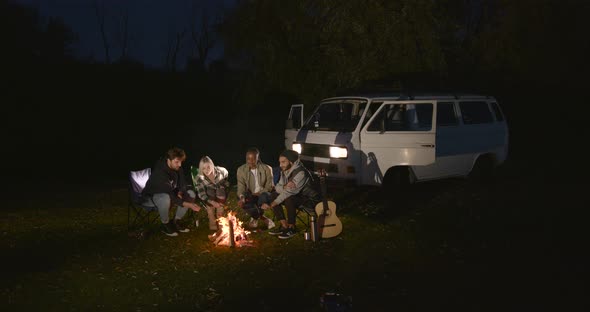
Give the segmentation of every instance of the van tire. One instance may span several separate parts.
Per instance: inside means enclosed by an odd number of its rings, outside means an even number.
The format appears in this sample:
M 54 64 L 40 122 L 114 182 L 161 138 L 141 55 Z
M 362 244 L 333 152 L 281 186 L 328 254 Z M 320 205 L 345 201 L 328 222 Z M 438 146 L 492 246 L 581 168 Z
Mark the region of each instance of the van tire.
M 385 191 L 394 191 L 407 188 L 410 183 L 410 171 L 408 167 L 393 167 L 388 169 L 384 176 L 382 186 Z
M 399 166 L 401 167 L 393 167 L 387 170 L 384 176 L 381 190 L 384 210 L 383 214 L 392 217 L 403 215 L 408 209 L 409 194 L 408 193 L 410 182 L 411 172 L 409 167 Z
M 471 171 L 468 176 L 468 179 L 474 182 L 480 183 L 493 182 L 495 164 L 494 159 L 491 155 L 480 155 L 477 159 Z

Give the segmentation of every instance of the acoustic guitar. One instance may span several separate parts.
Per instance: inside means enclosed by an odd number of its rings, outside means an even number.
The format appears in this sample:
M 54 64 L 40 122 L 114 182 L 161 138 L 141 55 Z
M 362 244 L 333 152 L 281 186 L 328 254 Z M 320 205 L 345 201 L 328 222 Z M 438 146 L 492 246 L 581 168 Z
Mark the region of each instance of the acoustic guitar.
M 316 213 L 318 216 L 317 228 L 319 238 L 329 238 L 334 237 L 340 234 L 342 230 L 342 223 L 339 219 L 336 214 L 336 204 L 332 201 L 328 201 L 326 198 L 326 189 L 327 189 L 325 180 L 327 175 L 324 169 L 319 170 L 320 181 L 322 196 L 322 202 L 318 203 L 315 208 Z

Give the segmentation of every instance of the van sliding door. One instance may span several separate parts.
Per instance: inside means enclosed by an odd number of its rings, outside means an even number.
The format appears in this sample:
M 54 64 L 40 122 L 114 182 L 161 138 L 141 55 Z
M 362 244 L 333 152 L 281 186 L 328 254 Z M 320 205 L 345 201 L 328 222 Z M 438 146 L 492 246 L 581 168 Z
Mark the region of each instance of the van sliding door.
M 392 101 L 385 102 L 364 127 L 361 131 L 361 152 L 365 155 L 361 158 L 366 160 L 361 164 L 362 184 L 377 185 L 381 184 L 386 171 L 393 166 L 404 166 L 427 165 L 435 162 L 436 110 L 435 101 Z

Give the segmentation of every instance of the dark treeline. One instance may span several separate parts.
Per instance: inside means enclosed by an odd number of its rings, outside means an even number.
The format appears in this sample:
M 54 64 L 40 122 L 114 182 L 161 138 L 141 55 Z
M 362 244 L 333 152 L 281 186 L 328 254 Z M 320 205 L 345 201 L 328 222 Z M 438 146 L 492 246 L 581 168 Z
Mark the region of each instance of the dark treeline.
M 241 162 L 244 149 L 255 144 L 264 151 L 267 162 L 273 162 L 283 143 L 283 120 L 291 103 L 304 102 L 309 107 L 323 97 L 344 93 L 350 90 L 462 92 L 483 93 L 497 96 L 507 114 L 511 129 L 513 158 L 542 152 L 538 144 L 556 140 L 562 131 L 572 131 L 580 135 L 588 133 L 582 124 L 588 109 L 582 94 L 585 87 L 590 41 L 586 33 L 590 4 L 586 1 L 537 1 L 481 0 L 460 1 L 402 0 L 338 1 L 296 0 L 284 1 L 260 0 L 241 1 L 211 28 L 211 34 L 224 41 L 226 52 L 224 59 L 209 61 L 205 67 L 203 58 L 188 60 L 185 68 L 150 69 L 122 52 L 119 60 L 110 55 L 108 64 L 78 60 L 73 56 L 72 45 L 77 39 L 77 32 L 58 18 L 43 18 L 34 10 L 6 0 L 0 0 L 0 13 L 4 91 L 2 95 L 4 160 L 2 172 L 7 176 L 19 177 L 34 172 L 59 180 L 95 180 L 124 177 L 127 171 L 148 166 L 171 145 L 183 146 L 189 153 L 189 164 L 196 164 L 199 156 L 207 154 L 231 170 Z M 558 134 L 546 130 L 559 129 Z

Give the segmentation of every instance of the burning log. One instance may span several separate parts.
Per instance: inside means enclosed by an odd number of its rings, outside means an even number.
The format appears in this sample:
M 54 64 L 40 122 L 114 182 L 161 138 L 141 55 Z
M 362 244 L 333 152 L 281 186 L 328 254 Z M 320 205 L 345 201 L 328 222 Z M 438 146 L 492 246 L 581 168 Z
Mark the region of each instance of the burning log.
M 229 212 L 227 217 L 221 217 L 217 219 L 220 229 L 217 233 L 213 234 L 211 238 L 215 245 L 219 246 L 220 245 L 232 247 L 239 246 L 237 247 L 242 247 L 246 245 L 251 245 L 251 241 L 247 237 L 250 231 L 245 230 L 242 226 L 242 222 L 237 219 L 234 212 Z

